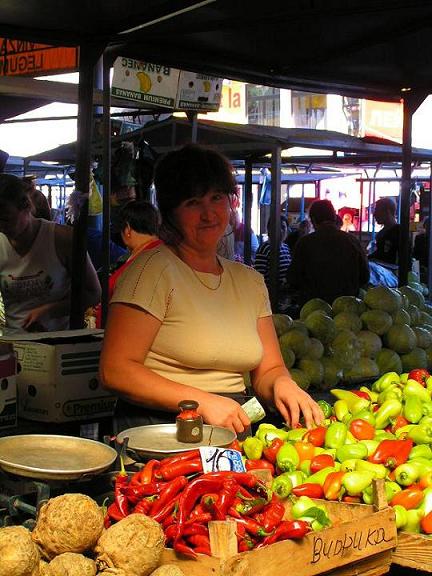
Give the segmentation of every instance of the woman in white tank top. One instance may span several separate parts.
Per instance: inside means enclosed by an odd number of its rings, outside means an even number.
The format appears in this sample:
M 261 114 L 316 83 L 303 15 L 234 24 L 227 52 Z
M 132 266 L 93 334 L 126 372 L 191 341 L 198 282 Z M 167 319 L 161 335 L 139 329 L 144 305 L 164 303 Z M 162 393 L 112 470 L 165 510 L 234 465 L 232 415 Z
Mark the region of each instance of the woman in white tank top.
M 32 216 L 32 205 L 25 186 L 21 179 L 8 174 L 0 174 L 0 290 L 5 307 L 6 327 L 14 331 L 42 331 L 63 330 L 69 327 L 71 254 L 72 250 L 72 229 Z M 96 304 L 100 298 L 100 287 L 96 273 L 87 256 L 86 305 L 90 306 Z

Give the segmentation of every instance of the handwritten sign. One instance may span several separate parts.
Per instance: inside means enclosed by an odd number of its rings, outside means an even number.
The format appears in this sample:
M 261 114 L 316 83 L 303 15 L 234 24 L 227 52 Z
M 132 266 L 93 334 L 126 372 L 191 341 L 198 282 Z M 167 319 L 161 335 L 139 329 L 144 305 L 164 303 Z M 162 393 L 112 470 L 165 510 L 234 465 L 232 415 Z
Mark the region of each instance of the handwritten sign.
M 201 447 L 200 450 L 201 459 L 204 473 L 213 472 L 224 471 L 245 472 L 245 468 L 240 451 L 235 450 L 215 447 Z
M 332 537 L 326 538 L 318 534 L 314 536 L 312 550 L 312 558 L 311 563 L 315 564 L 319 562 L 324 558 L 329 559 L 337 557 L 344 557 L 348 555 L 353 551 L 363 552 L 370 547 L 370 554 L 376 553 L 374 549 L 378 546 L 383 544 L 392 543 L 394 539 L 394 535 L 389 533 L 387 536 L 385 527 L 370 527 L 360 531 L 346 532 L 343 537 L 337 538 Z

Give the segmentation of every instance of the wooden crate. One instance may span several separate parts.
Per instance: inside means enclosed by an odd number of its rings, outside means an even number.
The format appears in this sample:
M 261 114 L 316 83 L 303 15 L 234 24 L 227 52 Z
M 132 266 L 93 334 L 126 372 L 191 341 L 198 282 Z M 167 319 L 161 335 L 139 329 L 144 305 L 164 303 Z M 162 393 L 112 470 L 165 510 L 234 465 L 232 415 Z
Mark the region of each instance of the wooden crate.
M 392 559 L 392 551 L 398 542 L 393 511 L 388 507 L 378 510 L 371 506 L 326 502 L 326 506 L 333 523 L 329 528 L 309 534 L 299 541 L 289 540 L 276 543 L 261 549 L 240 553 L 236 553 L 235 522 L 212 522 L 210 528 L 210 532 L 213 557 L 201 556 L 196 561 L 178 557 L 172 550 L 164 549 L 162 564 L 173 563 L 179 565 L 187 576 L 275 576 L 281 574 L 294 574 L 298 576 L 313 576 L 325 573 L 332 576 L 378 576 L 388 572 Z M 288 504 L 286 518 L 290 516 Z
M 432 541 L 431 537 L 423 534 L 416 534 L 404 532 L 398 532 L 398 544 L 392 555 L 392 563 L 405 567 L 412 568 L 426 572 L 432 572 Z

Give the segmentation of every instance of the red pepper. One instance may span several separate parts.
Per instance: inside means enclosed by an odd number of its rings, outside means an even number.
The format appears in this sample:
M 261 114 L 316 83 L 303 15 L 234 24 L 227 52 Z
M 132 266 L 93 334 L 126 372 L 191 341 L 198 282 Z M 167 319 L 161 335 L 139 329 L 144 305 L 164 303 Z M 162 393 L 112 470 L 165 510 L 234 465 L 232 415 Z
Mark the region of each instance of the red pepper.
M 179 476 L 165 485 L 160 493 L 159 498 L 153 502 L 152 507 L 150 511 L 150 516 L 154 517 L 158 512 L 164 508 L 167 503 L 171 502 L 172 499 L 176 497 L 179 492 L 188 484 L 188 479 L 184 476 Z
M 361 502 L 362 504 L 362 498 L 359 496 L 351 496 L 347 494 L 346 494 L 342 496 L 342 500 L 343 502 L 360 504 Z
M 307 496 L 311 498 L 317 498 L 319 499 L 324 497 L 324 492 L 323 488 L 320 484 L 310 483 L 304 483 L 293 487 L 292 491 L 292 495 L 293 494 L 298 497 L 303 496 Z
M 422 368 L 417 368 L 419 369 L 414 369 L 410 371 L 408 375 L 408 379 L 412 379 L 421 384 L 422 386 L 426 387 L 426 380 L 430 377 L 430 373 L 426 369 Z
M 115 520 L 113 521 L 117 522 L 125 517 L 119 509 L 115 501 L 107 508 L 107 517 L 111 520 Z
M 190 515 L 191 520 L 192 519 L 203 514 L 207 512 L 201 502 L 199 502 L 193 509 Z
M 153 514 L 149 513 L 154 519 L 155 520 L 161 523 L 162 522 L 173 512 L 175 508 L 178 503 L 178 499 L 179 498 L 175 497 L 170 500 L 159 510 L 155 513 Z
M 203 523 L 205 524 L 212 520 L 213 520 L 213 515 L 209 512 L 205 512 L 190 518 L 190 519 L 185 522 L 184 526 L 187 526 L 194 523 Z
M 228 478 L 223 481 L 222 488 L 220 495 L 217 501 L 214 506 L 215 516 L 216 520 L 225 520 L 226 516 L 228 510 L 232 504 L 236 496 L 239 486 L 234 478 Z
M 245 466 L 247 471 L 261 469 L 270 470 L 271 474 L 274 475 L 275 471 L 274 465 L 269 461 L 267 460 L 262 459 L 256 460 L 247 459 L 245 462 Z
M 208 527 L 198 523 L 193 523 L 192 525 L 186 526 L 184 532 L 183 536 L 198 535 L 203 535 L 208 537 L 209 535 L 209 531 Z
M 210 541 L 208 537 L 200 534 L 196 534 L 188 536 L 188 540 L 195 548 L 195 552 L 205 554 L 211 556 Z
M 219 495 L 215 493 L 207 493 L 202 496 L 201 499 L 200 503 L 204 511 L 214 512 L 215 505 L 219 498 Z
M 329 467 L 334 467 L 335 462 L 333 457 L 329 454 L 323 454 L 325 453 L 314 456 L 310 464 L 310 473 L 313 474 L 324 468 Z
M 157 476 L 162 479 L 166 481 L 172 480 L 179 476 L 186 476 L 190 474 L 199 473 L 203 472 L 201 457 L 175 462 L 167 465 L 162 465 L 157 472 Z
M 431 511 L 422 518 L 420 522 L 420 525 L 423 533 L 427 534 L 431 534 L 432 532 L 432 511 Z
M 359 397 L 362 398 L 369 400 L 370 400 L 370 396 L 365 392 L 360 390 L 352 390 L 350 391 Z
M 270 534 L 255 520 L 251 518 L 241 518 L 236 520 L 237 524 L 242 524 L 247 532 L 251 535 L 260 537 L 264 537 Z
M 243 516 L 251 516 L 256 513 L 262 510 L 268 502 L 263 498 L 259 497 L 251 500 L 244 500 L 240 503 L 235 505 L 235 510 Z
M 189 460 L 194 459 L 200 456 L 199 449 L 192 449 L 194 450 L 189 450 L 170 457 L 165 458 L 160 461 L 160 466 L 168 466 L 180 462 Z
M 264 457 L 270 462 L 275 465 L 278 451 L 284 445 L 284 441 L 280 438 L 274 438 L 268 447 L 264 448 L 263 453 Z
M 242 450 L 240 442 L 236 439 L 229 445 L 229 449 L 234 450 L 238 450 L 236 451 L 242 452 Z
M 257 548 L 266 545 L 271 544 L 278 541 L 289 539 L 300 539 L 304 537 L 310 531 L 310 527 L 308 523 L 304 521 L 300 520 L 285 520 L 280 523 L 273 533 L 273 534 L 264 539 L 263 542 L 258 545 Z
M 189 556 L 195 559 L 197 556 L 197 552 L 190 547 L 185 542 L 182 538 L 176 538 L 174 541 L 173 547 L 176 552 L 183 555 L 188 556 Z
M 238 551 L 241 552 L 249 551 L 253 549 L 255 544 L 253 540 L 247 537 L 243 537 L 245 538 L 241 538 L 238 542 Z
M 319 426 L 310 430 L 306 433 L 303 439 L 311 443 L 316 447 L 321 447 L 324 445 L 327 428 L 323 426 Z
M 132 477 L 130 481 L 132 485 L 137 484 L 149 484 L 154 481 L 154 473 L 157 468 L 159 468 L 160 464 L 159 460 L 152 459 L 145 464 L 140 471 L 136 472 Z
M 353 436 L 358 440 L 370 440 L 374 438 L 376 431 L 374 427 L 370 423 L 363 419 L 358 418 L 351 421 L 349 429 Z
M 345 473 L 340 471 L 335 472 L 330 472 L 326 478 L 324 482 L 323 487 L 324 497 L 328 500 L 336 500 L 340 497 L 342 488 L 342 480 Z
M 394 440 L 386 439 L 381 441 L 373 454 L 368 459 L 368 461 L 373 463 L 382 464 L 389 468 L 394 468 L 406 462 L 413 446 L 413 442 L 411 439 L 399 440 Z
M 215 480 L 219 479 L 223 480 L 229 477 L 233 477 L 240 485 L 246 488 L 254 490 L 257 493 L 263 496 L 267 499 L 269 499 L 269 491 L 264 483 L 258 479 L 252 474 L 248 472 L 241 472 L 224 471 L 220 472 L 213 472 L 205 474 L 206 478 Z
M 393 434 L 400 428 L 410 424 L 408 420 L 404 417 L 404 416 L 401 415 L 397 416 L 393 422 L 391 429 L 391 431 Z
M 124 487 L 123 492 L 128 500 L 132 504 L 136 504 L 145 497 L 154 495 L 159 494 L 166 484 L 167 483 L 161 482 L 156 482 L 148 484 L 139 484 L 135 483 L 134 485 L 129 484 Z
M 279 499 L 275 499 L 266 506 L 261 514 L 262 516 L 262 521 L 261 523 L 266 532 L 270 532 L 277 527 L 282 520 L 285 513 L 285 506 Z
M 128 500 L 124 493 L 125 489 L 128 484 L 129 480 L 128 475 L 125 469 L 123 460 L 124 459 L 120 458 L 121 465 L 121 469 L 119 473 L 115 476 L 114 495 L 114 500 L 119 510 L 123 517 L 127 516 L 130 512 Z
M 167 527 L 164 531 L 165 538 L 167 542 L 172 542 L 176 536 L 177 528 L 175 524 L 171 524 L 171 525 Z
M 397 505 L 401 505 L 407 510 L 414 509 L 418 507 L 424 499 L 424 493 L 420 488 L 411 486 L 401 491 L 396 492 L 390 502 L 391 506 Z
M 144 498 L 139 502 L 138 502 L 134 509 L 133 508 L 133 513 L 140 513 L 146 515 L 148 515 L 150 511 L 152 505 L 152 501 L 148 499 Z

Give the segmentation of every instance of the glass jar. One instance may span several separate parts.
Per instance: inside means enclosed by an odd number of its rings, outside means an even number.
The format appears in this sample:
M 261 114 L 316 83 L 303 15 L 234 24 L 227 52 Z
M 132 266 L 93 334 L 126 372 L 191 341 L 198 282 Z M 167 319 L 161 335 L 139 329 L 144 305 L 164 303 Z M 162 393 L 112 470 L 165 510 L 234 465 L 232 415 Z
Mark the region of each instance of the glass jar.
M 197 443 L 202 441 L 203 435 L 203 420 L 197 411 L 199 404 L 193 400 L 184 400 L 178 403 L 180 411 L 176 418 L 176 435 L 177 441 L 187 443 Z

